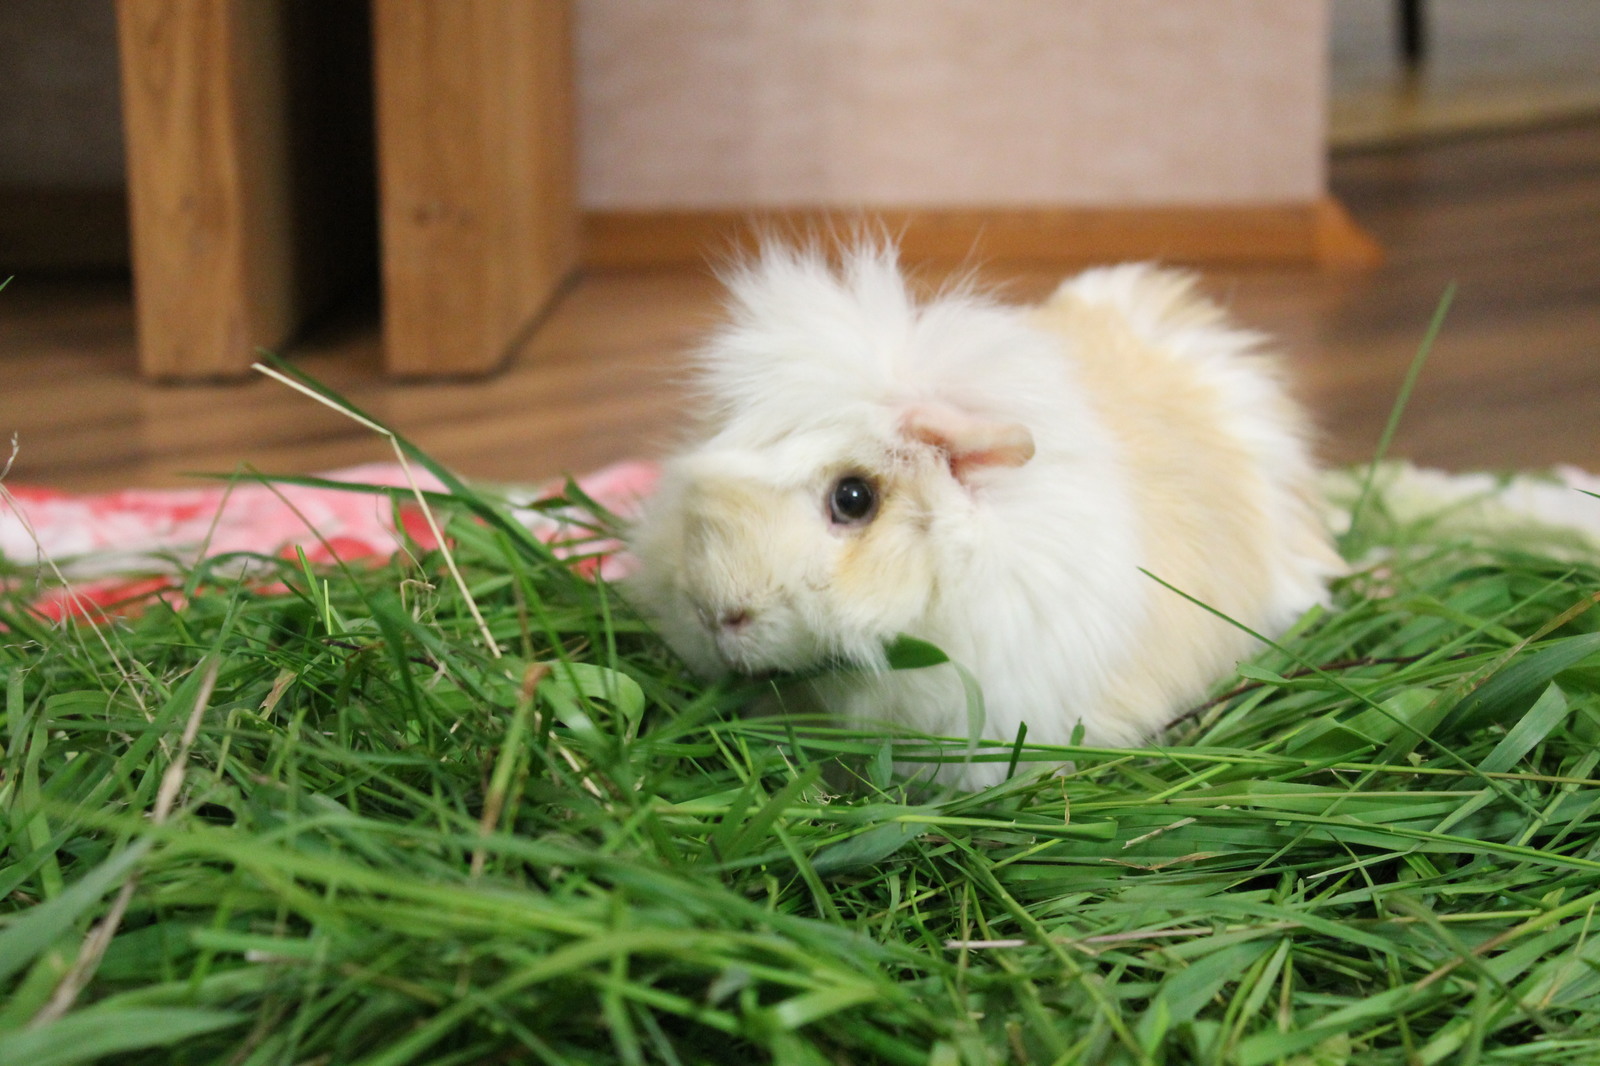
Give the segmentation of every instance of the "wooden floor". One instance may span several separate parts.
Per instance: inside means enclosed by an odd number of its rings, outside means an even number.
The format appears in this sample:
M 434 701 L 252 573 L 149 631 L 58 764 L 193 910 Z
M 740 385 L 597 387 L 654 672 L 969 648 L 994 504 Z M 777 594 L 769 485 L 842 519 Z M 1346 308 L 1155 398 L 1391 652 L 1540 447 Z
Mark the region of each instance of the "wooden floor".
M 1305 270 L 1235 271 L 1209 276 L 1208 285 L 1245 322 L 1279 337 L 1301 390 L 1324 430 L 1323 455 L 1336 464 L 1370 457 L 1408 363 L 1446 286 L 1460 286 L 1454 307 L 1397 439 L 1395 454 L 1444 468 L 1533 468 L 1564 461 L 1600 471 L 1600 122 L 1341 156 L 1332 161 L 1333 189 L 1389 250 L 1387 264 L 1356 275 Z M 680 421 L 677 357 L 715 315 L 717 290 L 703 271 L 591 275 L 574 286 L 504 372 L 490 380 L 428 385 L 391 383 L 378 376 L 374 316 L 351 308 L 295 350 L 302 365 L 466 475 L 522 482 L 654 452 Z M 182 484 L 184 471 L 228 471 L 246 463 L 277 473 L 318 470 L 391 456 L 384 444 L 362 428 L 267 380 L 224 386 L 159 386 L 134 376 L 131 304 L 126 282 L 51 282 L 19 277 L 0 296 L 0 433 L 19 442 L 10 480 L 81 489 Z M 1032 274 L 995 277 L 1021 298 L 1039 295 L 1055 278 Z
M 1455 0 L 1423 4 L 1427 60 L 1412 70 L 1398 60 L 1396 0 L 1339 0 L 1331 5 L 1329 137 L 1335 145 L 1349 147 L 1398 142 L 1488 128 L 1510 128 L 1600 112 L 1600 5 L 1591 0 Z

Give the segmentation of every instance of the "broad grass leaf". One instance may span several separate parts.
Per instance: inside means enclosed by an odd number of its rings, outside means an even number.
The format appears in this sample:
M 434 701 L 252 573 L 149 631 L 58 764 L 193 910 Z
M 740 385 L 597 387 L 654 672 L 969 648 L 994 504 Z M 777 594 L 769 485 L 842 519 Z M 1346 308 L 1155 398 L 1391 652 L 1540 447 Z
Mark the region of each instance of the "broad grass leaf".
M 1600 633 L 1588 633 L 1555 640 L 1534 653 L 1522 657 L 1503 668 L 1449 710 L 1439 727 L 1439 734 L 1446 735 L 1469 732 L 1493 722 L 1508 723 L 1530 705 L 1555 676 L 1600 653 Z
M 950 661 L 949 656 L 934 644 L 902 634 L 884 651 L 889 668 L 895 670 L 906 670 L 919 669 L 943 664 Z
M 249 1014 L 197 1008 L 165 1007 L 98 1009 L 92 1007 L 39 1027 L 0 1033 L 0 1062 L 31 1066 L 71 1066 L 102 1061 L 111 1056 L 152 1048 L 172 1047 L 189 1038 L 247 1023 Z
M 53 723 L 79 716 L 103 715 L 109 710 L 112 699 L 111 693 L 97 690 L 79 690 L 71 692 L 59 693 L 49 696 L 45 702 L 45 717 Z
M 881 791 L 886 791 L 891 787 L 894 774 L 894 746 L 890 740 L 886 739 L 877 745 L 867 765 L 868 778 L 873 787 Z
M 1568 951 L 1546 953 L 1539 964 L 1518 989 L 1519 994 L 1532 1001 L 1578 1010 L 1592 1011 L 1600 1008 L 1600 938 L 1591 937 L 1586 940 L 1575 939 Z
M 1442 991 L 1437 983 L 1421 991 L 1406 985 L 1388 989 L 1322 1015 L 1316 1024 L 1284 1033 L 1275 1031 L 1258 1032 L 1239 1042 L 1234 1053 L 1238 1066 L 1266 1066 L 1345 1035 L 1353 1030 L 1372 1023 L 1390 1022 L 1403 1012 L 1430 1004 L 1440 998 Z
M 137 841 L 66 887 L 59 896 L 42 902 L 14 919 L 0 934 L 0 982 L 5 981 L 53 943 L 77 921 L 91 911 L 108 892 L 121 884 L 150 849 L 149 841 Z M 25 1060 L 0 1057 L 0 1062 Z
M 1414 736 L 1428 707 L 1433 704 L 1438 694 L 1430 688 L 1408 688 L 1382 701 L 1377 708 L 1369 707 L 1350 718 L 1342 720 L 1328 716 L 1314 722 L 1285 742 L 1285 752 L 1307 758 L 1347 757 L 1387 742 L 1400 734 Z
M 1237 981 L 1250 965 L 1276 947 L 1277 939 L 1262 937 L 1214 950 L 1172 973 L 1154 991 L 1152 1004 L 1140 1021 L 1140 1035 L 1157 1036 L 1157 1030 L 1191 1021 L 1229 982 Z
M 573 695 L 592 700 L 602 700 L 609 704 L 614 711 L 630 723 L 637 723 L 642 716 L 646 706 L 646 696 L 637 681 L 620 671 L 594 664 L 575 662 L 563 662 L 553 666 L 551 675 L 546 682 L 565 686 Z
M 1525 755 L 1541 742 L 1569 716 L 1571 708 L 1561 688 L 1551 682 L 1532 706 L 1496 746 L 1493 751 L 1478 764 L 1478 768 L 1487 773 L 1508 771 Z
M 813 765 L 803 770 L 777 790 L 760 809 L 735 831 L 729 834 L 722 859 L 730 861 L 749 853 L 757 844 L 767 844 L 767 832 L 820 778 L 823 768 L 819 765 Z
M 548 663 L 549 672 L 539 683 L 538 692 L 553 708 L 564 723 L 595 738 L 594 723 L 582 707 L 587 702 L 599 700 L 632 726 L 638 723 L 647 705 L 646 695 L 638 682 L 623 672 L 596 664 L 564 660 Z M 479 671 L 456 665 L 455 676 L 445 676 L 432 684 L 431 691 L 453 704 L 460 702 L 460 696 L 474 694 L 500 708 L 509 709 L 517 705 L 530 664 L 519 657 L 505 656 Z
M 793 1030 L 822 1020 L 848 1008 L 875 1001 L 881 997 L 881 990 L 869 984 L 861 983 L 817 990 L 792 997 L 768 1009 L 766 1015 L 775 1024 L 784 1029 Z
M 732 856 L 729 847 L 744 827 L 746 816 L 759 786 L 759 781 L 753 778 L 728 799 L 726 810 L 707 840 L 707 855 L 717 861 L 724 861 Z
M 198 931 L 192 924 L 171 920 L 123 932 L 111 942 L 96 971 L 97 977 L 113 981 L 132 980 L 150 972 L 167 970 L 193 955 L 195 950 L 193 938 Z
M 911 821 L 893 821 L 872 828 L 823 849 L 811 857 L 812 868 L 820 875 L 835 874 L 880 862 L 899 851 L 928 830 L 927 823 Z
M 1240 663 L 1236 669 L 1237 674 L 1241 677 L 1278 686 L 1285 686 L 1291 683 L 1289 679 L 1276 672 L 1253 663 Z
M 191 931 L 188 938 L 193 945 L 210 951 L 232 953 L 243 955 L 251 953 L 275 959 L 291 959 L 307 961 L 326 955 L 329 949 L 328 937 L 302 937 L 255 934 L 223 929 L 198 928 Z

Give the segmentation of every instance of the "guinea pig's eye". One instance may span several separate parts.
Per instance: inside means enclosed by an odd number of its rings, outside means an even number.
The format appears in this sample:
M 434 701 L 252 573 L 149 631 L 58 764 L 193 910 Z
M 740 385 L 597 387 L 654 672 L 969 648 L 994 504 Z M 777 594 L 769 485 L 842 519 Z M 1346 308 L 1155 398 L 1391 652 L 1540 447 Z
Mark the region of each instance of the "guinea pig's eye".
M 875 515 L 878 501 L 876 492 L 872 484 L 864 478 L 852 475 L 841 478 L 833 485 L 829 497 L 830 517 L 835 524 L 845 525 L 866 523 Z

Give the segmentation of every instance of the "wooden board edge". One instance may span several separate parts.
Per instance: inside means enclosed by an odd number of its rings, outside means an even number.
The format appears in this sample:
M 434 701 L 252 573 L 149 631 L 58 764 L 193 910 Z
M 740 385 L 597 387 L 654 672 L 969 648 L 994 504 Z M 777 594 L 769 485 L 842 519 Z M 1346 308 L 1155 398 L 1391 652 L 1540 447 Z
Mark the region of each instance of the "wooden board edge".
M 1286 204 L 1122 207 L 1026 207 L 853 210 L 818 208 L 621 211 L 591 210 L 583 214 L 583 266 L 590 269 L 640 269 L 706 263 L 751 248 L 764 233 L 788 238 L 829 237 L 866 230 L 894 235 L 908 260 L 1063 265 L 1141 259 L 1196 265 L 1294 265 L 1342 268 L 1375 266 L 1382 258 L 1381 248 L 1332 196 L 1309 203 Z

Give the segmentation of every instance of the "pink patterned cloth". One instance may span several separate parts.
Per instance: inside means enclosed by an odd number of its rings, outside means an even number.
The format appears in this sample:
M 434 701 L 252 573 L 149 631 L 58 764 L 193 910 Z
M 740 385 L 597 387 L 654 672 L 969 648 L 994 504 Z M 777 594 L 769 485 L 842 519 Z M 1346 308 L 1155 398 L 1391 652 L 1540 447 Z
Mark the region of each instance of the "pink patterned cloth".
M 167 490 L 128 490 L 99 494 L 72 494 L 41 487 L 11 486 L 0 498 L 0 556 L 14 564 L 55 565 L 69 580 L 70 588 L 52 590 L 35 605 L 47 616 L 92 615 L 172 589 L 179 570 L 199 559 L 237 551 L 293 558 L 298 547 L 314 563 L 387 558 L 404 547 L 407 538 L 427 549 L 436 545 L 427 521 L 415 502 L 393 507 L 388 496 L 317 487 L 238 483 Z M 654 463 L 623 461 L 576 480 L 580 488 L 598 504 L 623 517 L 631 517 L 654 488 L 659 471 Z M 586 542 L 576 549 L 586 556 L 574 564 L 583 573 L 612 579 L 626 574 L 632 562 L 618 542 Z M 559 549 L 586 536 L 570 519 L 529 508 L 517 508 L 513 514 L 538 536 Z M 410 489 L 411 482 L 399 464 L 368 464 L 324 474 L 328 480 Z M 424 470 L 412 470 L 422 491 L 444 491 L 444 487 Z M 535 500 L 552 498 L 563 486 L 557 482 L 525 495 Z

